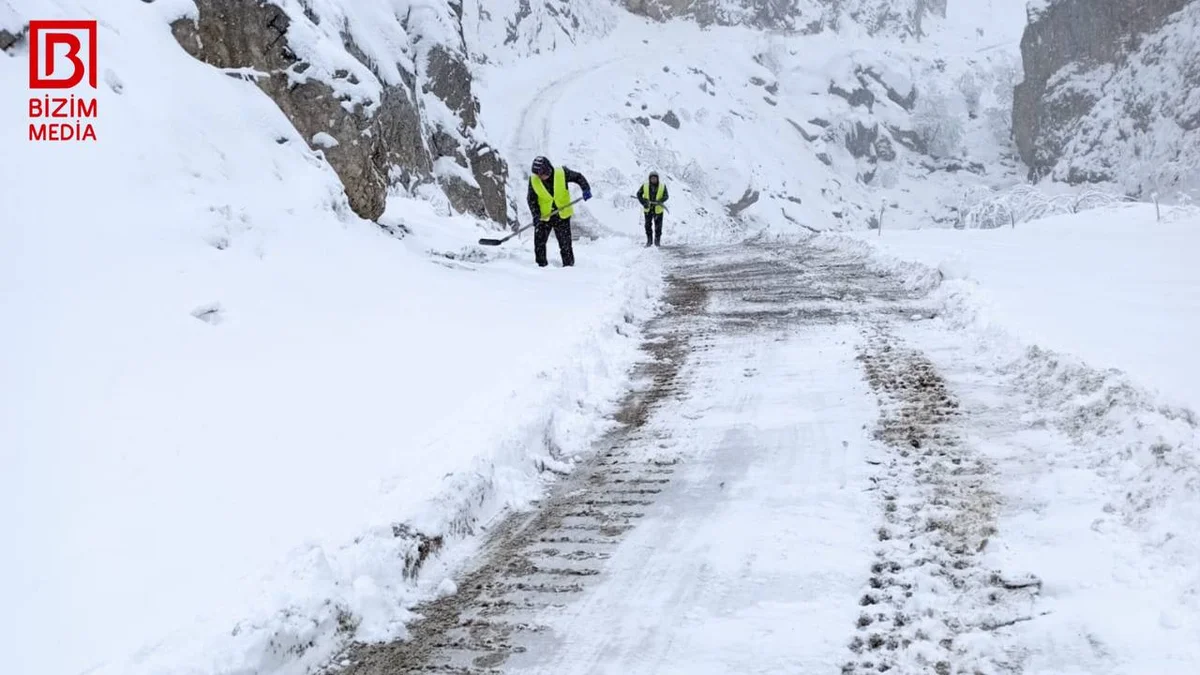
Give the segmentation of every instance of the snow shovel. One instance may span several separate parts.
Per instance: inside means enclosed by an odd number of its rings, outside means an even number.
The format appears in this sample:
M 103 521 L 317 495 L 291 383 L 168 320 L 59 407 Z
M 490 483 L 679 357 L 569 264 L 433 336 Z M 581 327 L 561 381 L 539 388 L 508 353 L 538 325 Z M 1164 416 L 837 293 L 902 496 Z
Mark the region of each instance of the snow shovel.
M 536 224 L 532 223 L 518 229 L 511 234 L 500 239 L 486 238 L 480 238 L 478 244 L 486 246 L 498 246 L 518 235 Z M 555 209 L 551 212 L 550 216 L 555 215 L 564 209 L 583 201 L 583 198 L 577 198 L 566 205 Z

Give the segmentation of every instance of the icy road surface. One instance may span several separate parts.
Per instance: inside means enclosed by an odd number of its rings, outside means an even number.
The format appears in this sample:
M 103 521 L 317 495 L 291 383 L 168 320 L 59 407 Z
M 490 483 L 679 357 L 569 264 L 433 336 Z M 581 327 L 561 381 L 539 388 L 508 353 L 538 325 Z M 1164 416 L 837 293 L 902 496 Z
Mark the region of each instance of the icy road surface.
M 427 673 L 562 675 L 591 674 L 907 673 L 1128 672 L 1185 673 L 1197 665 L 1195 646 L 1170 639 L 1171 629 L 1129 631 L 1135 620 L 1099 616 L 1093 603 L 1115 584 L 1103 574 L 1105 560 L 1120 559 L 1121 533 L 1110 541 L 1091 532 L 1071 509 L 1101 508 L 1086 491 L 1062 500 L 1051 492 L 1072 490 L 1052 462 L 1023 478 L 1047 447 L 1065 449 L 1071 442 L 1046 428 L 1034 432 L 1018 423 L 1024 399 L 969 364 L 962 338 L 937 322 L 929 295 L 848 251 L 802 243 L 662 250 L 668 265 L 667 309 L 649 326 L 637 385 L 619 415 L 625 427 L 606 438 L 591 461 L 570 475 L 532 512 L 514 515 L 494 531 L 479 560 L 458 578 L 456 591 L 419 608 L 407 641 L 353 648 L 336 658 L 332 671 L 356 675 Z M 1132 617 L 1154 609 L 1158 600 L 1132 590 L 1110 598 Z M 1055 598 L 1042 597 L 1047 581 L 1031 570 L 1005 568 L 1013 560 L 1041 565 L 1052 577 Z M 1179 636 L 1195 627 L 1195 614 L 1176 609 L 1171 618 Z M 1017 498 L 1006 508 L 1003 492 L 1019 496 L 1041 481 L 1052 483 L 1033 499 Z M 1139 666 L 1122 661 L 1119 654 L 1151 654 Z M 1014 536 L 1004 537 L 1004 522 L 1020 523 Z

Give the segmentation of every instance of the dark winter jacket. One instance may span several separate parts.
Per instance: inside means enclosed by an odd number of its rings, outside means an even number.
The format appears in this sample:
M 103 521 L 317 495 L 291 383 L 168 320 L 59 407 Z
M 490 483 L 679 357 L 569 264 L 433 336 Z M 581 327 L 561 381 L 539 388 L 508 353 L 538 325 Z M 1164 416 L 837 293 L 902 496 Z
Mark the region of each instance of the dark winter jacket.
M 568 184 L 573 183 L 577 185 L 584 191 L 590 191 L 590 185 L 583 175 L 570 169 L 564 165 L 563 168 L 565 178 Z M 537 221 L 540 213 L 540 209 L 537 195 L 533 188 L 532 184 L 529 184 L 527 191 L 527 203 L 534 220 Z M 558 215 L 554 215 L 551 220 L 557 219 Z M 550 170 L 553 171 L 553 165 Z
M 644 209 L 649 207 L 649 201 L 643 195 L 643 186 L 639 186 L 634 196 L 635 196 Z M 659 183 L 662 187 L 662 200 L 658 203 L 665 203 L 669 197 L 669 192 L 665 184 L 666 183 Z M 656 186 L 651 186 L 651 195 L 654 196 L 657 191 Z

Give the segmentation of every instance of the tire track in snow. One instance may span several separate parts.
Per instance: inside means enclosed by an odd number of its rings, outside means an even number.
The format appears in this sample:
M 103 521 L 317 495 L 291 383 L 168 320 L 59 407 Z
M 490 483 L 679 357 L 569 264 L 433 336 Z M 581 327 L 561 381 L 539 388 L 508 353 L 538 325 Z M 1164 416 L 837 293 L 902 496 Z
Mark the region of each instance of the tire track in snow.
M 978 558 L 995 532 L 998 498 L 992 489 L 993 469 L 958 432 L 959 404 L 929 359 L 921 352 L 901 344 L 882 323 L 866 329 L 859 357 L 868 383 L 878 395 L 882 415 L 874 435 L 892 451 L 875 480 L 881 495 L 884 515 L 869 581 L 862 594 L 856 635 L 849 644 L 852 655 L 842 669 L 844 675 L 888 672 L 945 675 L 1021 672 L 1017 660 L 989 651 L 987 633 L 1027 618 L 1016 611 L 1041 589 L 1036 579 L 1015 579 L 983 567 Z
M 898 343 L 887 328 L 914 315 L 920 293 L 908 293 L 897 279 L 874 272 L 858 254 L 809 246 L 746 245 L 728 248 L 665 248 L 671 260 L 666 310 L 648 326 L 634 386 L 615 418 L 623 425 L 600 444 L 596 455 L 564 479 L 533 513 L 513 514 L 492 533 L 478 560 L 458 578 L 458 593 L 422 605 L 405 641 L 354 647 L 336 659 L 341 675 L 394 675 L 400 673 L 584 673 L 606 664 L 624 663 L 640 673 L 683 661 L 675 626 L 630 631 L 623 626 L 645 624 L 624 597 L 644 598 L 644 611 L 689 617 L 687 608 L 698 601 L 720 608 L 760 605 L 762 593 L 786 595 L 842 572 L 812 561 L 800 577 L 782 567 L 767 590 L 702 561 L 677 560 L 682 549 L 702 556 L 707 549 L 675 526 L 701 530 L 723 504 L 757 512 L 793 535 L 795 551 L 774 551 L 771 536 L 734 539 L 754 544 L 730 554 L 751 570 L 757 558 L 806 554 L 805 546 L 851 535 L 804 531 L 826 518 L 828 505 L 862 504 L 844 495 L 846 469 L 831 477 L 828 462 L 848 459 L 829 454 L 833 438 L 870 421 L 869 398 L 857 418 L 841 409 L 852 391 L 830 383 L 860 378 L 859 366 L 881 402 L 877 438 L 888 453 L 874 479 L 883 521 L 871 542 L 869 518 L 850 539 L 867 580 L 860 591 L 852 574 L 823 596 L 843 619 L 814 626 L 814 653 L 797 653 L 784 642 L 774 644 L 776 663 L 803 661 L 848 673 L 998 673 L 1019 669 L 988 650 L 987 634 L 1016 619 L 1012 605 L 1037 587 L 984 569 L 977 557 L 994 525 L 995 498 L 989 489 L 990 469 L 956 432 L 957 403 L 925 356 Z M 836 419 L 782 425 L 777 432 L 757 430 L 751 421 L 759 404 L 795 410 L 801 420 L 819 410 Z M 647 534 L 669 546 L 646 561 L 624 544 Z M 746 643 L 729 657 L 760 669 L 755 647 Z M 843 352 L 845 356 L 819 368 L 785 360 L 825 358 Z M 866 470 L 852 471 L 854 493 L 870 485 Z M 859 362 L 854 364 L 853 336 L 862 333 Z M 820 346 L 831 336 L 843 351 Z M 752 630 L 772 631 L 773 617 Z M 781 399 L 764 394 L 782 387 Z
M 578 83 L 586 76 L 626 59 L 622 57 L 609 59 L 569 72 L 539 89 L 529 104 L 521 111 L 517 127 L 513 131 L 509 143 L 510 156 L 508 161 L 518 166 L 524 166 L 538 155 L 550 156 L 560 148 L 551 148 L 552 124 L 554 109 L 566 94 L 569 87 Z
M 557 164 L 567 164 L 576 169 L 581 169 L 563 156 L 568 155 L 568 148 L 553 143 L 554 117 L 558 106 L 571 88 L 581 83 L 584 79 L 615 64 L 628 61 L 630 57 L 613 57 L 572 71 L 554 80 L 537 91 L 530 102 L 521 110 L 516 128 L 512 130 L 508 146 L 508 161 L 510 166 L 523 167 L 517 175 L 527 176 L 526 169 L 534 157 L 544 154 Z M 580 209 L 577 214 L 583 217 L 573 221 L 573 239 L 578 240 L 600 225 L 588 217 L 586 209 Z M 528 179 L 515 183 L 519 211 Z
M 537 617 L 547 609 L 564 606 L 600 573 L 611 552 L 654 504 L 655 498 L 668 486 L 676 470 L 676 460 L 665 453 L 640 451 L 647 446 L 661 448 L 661 440 L 645 433 L 646 422 L 664 401 L 690 395 L 680 376 L 683 363 L 703 338 L 702 334 L 678 330 L 678 322 L 703 312 L 707 296 L 702 286 L 675 278 L 665 297 L 667 312 L 649 324 L 643 349 L 647 358 L 635 368 L 635 378 L 644 384 L 631 393 L 615 416 L 623 426 L 601 443 L 601 451 L 565 481 L 533 513 L 512 515 L 493 533 L 478 565 L 460 578 L 456 594 L 430 602 L 416 610 L 423 617 L 409 626 L 408 640 L 380 645 L 356 645 L 333 661 L 352 665 L 332 669 L 344 674 L 451 673 L 474 675 L 503 672 L 497 669 L 509 656 L 526 651 L 521 641 L 548 628 Z

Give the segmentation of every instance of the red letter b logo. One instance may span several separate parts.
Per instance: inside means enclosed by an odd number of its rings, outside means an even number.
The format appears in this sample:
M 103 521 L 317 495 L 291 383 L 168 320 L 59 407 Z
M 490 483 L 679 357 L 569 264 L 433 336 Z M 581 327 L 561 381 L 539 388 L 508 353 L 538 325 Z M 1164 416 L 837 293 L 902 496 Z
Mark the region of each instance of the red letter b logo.
M 79 85 L 86 75 L 89 84 L 93 89 L 97 87 L 96 41 L 97 21 L 31 21 L 29 29 L 30 43 L 30 89 L 68 89 Z

